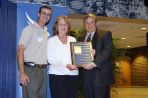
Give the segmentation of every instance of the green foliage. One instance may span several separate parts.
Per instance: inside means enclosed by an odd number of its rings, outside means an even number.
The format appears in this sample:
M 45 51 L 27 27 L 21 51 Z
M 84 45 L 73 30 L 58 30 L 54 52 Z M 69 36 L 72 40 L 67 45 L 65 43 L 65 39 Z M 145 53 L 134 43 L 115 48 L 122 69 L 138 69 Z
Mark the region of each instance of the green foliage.
M 121 72 L 119 66 L 116 66 L 116 61 L 120 58 L 118 57 L 128 56 L 128 50 L 124 48 L 117 48 L 118 43 L 119 39 L 115 38 L 114 37 L 112 41 L 113 41 L 112 53 L 111 62 L 113 66 L 113 73 L 116 74 L 116 73 L 119 74 L 120 73 L 121 75 Z
M 120 59 L 123 58 L 128 57 L 129 53 L 130 54 L 128 50 L 124 48 L 117 48 L 119 39 L 115 38 L 114 37 L 112 41 L 113 41 L 112 55 L 111 60 L 113 72 L 115 79 L 115 80 L 120 80 L 126 83 L 127 81 L 124 77 L 123 71 L 122 67 L 119 62 L 120 62 Z M 116 83 L 116 81 L 115 82 L 115 86 L 117 86 Z
M 77 39 L 81 36 L 83 36 L 86 32 L 86 31 L 83 26 L 82 26 L 78 27 L 78 28 L 71 31 L 70 34 L 70 35 L 75 37 Z
M 112 63 L 115 63 L 115 61 L 118 57 L 125 56 L 127 53 L 127 49 L 123 48 L 117 48 L 118 43 L 119 39 L 113 38 L 112 41 L 113 41 L 112 54 L 112 61 L 111 59 Z

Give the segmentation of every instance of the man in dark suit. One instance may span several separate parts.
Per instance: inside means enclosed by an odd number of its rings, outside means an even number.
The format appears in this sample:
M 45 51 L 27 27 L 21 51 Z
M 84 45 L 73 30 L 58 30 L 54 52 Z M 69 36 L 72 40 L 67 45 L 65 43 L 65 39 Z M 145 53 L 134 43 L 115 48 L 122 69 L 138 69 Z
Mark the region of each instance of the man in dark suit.
M 95 15 L 91 14 L 87 14 L 84 18 L 83 20 L 84 26 L 86 30 L 86 34 L 82 35 L 78 40 L 79 41 L 90 41 L 92 42 L 92 46 L 95 52 L 94 53 L 94 60 L 91 62 L 87 64 L 81 65 L 83 67 L 80 69 L 80 73 L 82 81 L 82 86 L 84 97 L 85 98 L 110 98 L 110 86 L 114 81 L 113 75 L 112 72 L 112 66 L 110 62 L 112 49 L 112 37 L 111 32 L 107 32 L 98 29 L 96 23 L 97 23 L 97 19 Z

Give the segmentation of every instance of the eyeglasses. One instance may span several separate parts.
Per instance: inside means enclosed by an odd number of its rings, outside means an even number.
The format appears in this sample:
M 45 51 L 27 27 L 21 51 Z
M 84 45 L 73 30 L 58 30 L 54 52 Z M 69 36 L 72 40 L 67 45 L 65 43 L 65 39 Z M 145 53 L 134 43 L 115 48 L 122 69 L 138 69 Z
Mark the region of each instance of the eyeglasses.
M 57 25 L 62 26 L 68 26 L 68 24 L 62 24 L 60 23 Z
M 42 15 L 51 16 L 51 14 L 45 12 L 41 12 Z

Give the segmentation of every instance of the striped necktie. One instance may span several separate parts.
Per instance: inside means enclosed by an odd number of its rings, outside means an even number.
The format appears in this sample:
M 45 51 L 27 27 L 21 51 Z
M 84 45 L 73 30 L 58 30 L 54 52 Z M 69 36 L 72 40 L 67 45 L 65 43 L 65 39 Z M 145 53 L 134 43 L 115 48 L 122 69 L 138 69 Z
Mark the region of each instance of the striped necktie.
M 91 35 L 93 34 L 89 34 L 86 41 L 89 42 L 91 41 Z

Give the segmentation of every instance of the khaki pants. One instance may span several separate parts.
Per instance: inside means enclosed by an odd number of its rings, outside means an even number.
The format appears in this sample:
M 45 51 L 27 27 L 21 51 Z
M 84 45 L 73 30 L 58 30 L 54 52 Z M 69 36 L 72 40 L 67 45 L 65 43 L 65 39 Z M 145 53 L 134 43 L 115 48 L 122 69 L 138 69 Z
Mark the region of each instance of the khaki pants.
M 46 91 L 47 93 L 46 88 L 47 78 L 46 69 L 47 68 L 42 68 L 28 67 L 25 66 L 25 69 L 28 76 L 30 80 L 30 82 L 25 88 L 24 86 L 22 87 L 23 91 L 23 98 L 46 98 Z

